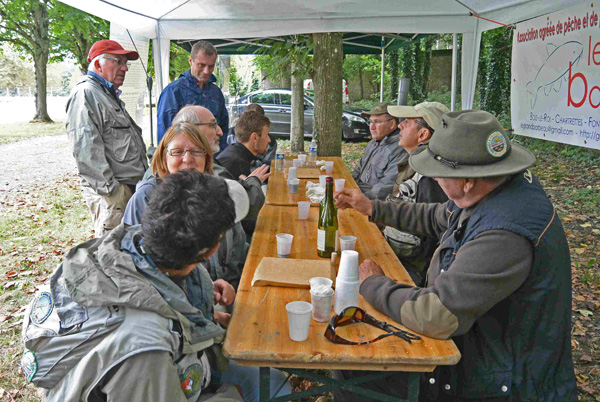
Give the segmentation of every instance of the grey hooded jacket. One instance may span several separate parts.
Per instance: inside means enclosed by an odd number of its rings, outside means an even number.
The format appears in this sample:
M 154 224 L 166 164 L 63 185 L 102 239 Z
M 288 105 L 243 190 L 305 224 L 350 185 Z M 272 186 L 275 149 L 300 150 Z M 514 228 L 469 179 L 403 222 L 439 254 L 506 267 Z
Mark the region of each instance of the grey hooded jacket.
M 31 304 L 24 318 L 23 340 L 28 351 L 35 353 L 37 361 L 37 372 L 31 380 L 37 385 L 46 388 L 55 388 L 50 395 L 58 396 L 73 389 L 90 390 L 114 365 L 135 354 L 151 350 L 166 350 L 175 357 L 199 351 L 222 339 L 225 330 L 212 321 L 213 297 L 213 284 L 204 268 L 199 264 L 180 286 L 164 275 L 139 249 L 141 226 L 128 227 L 121 225 L 104 237 L 88 241 L 70 250 L 64 261 L 51 276 L 49 284 L 55 308 L 47 320 L 36 326 L 31 317 Z M 68 372 L 70 383 L 67 388 L 60 386 Z M 123 328 L 138 328 L 117 336 Z M 95 367 L 91 377 L 87 366 Z M 139 333 L 140 325 L 144 327 L 143 336 Z M 81 366 L 81 361 L 90 362 Z M 71 370 L 76 365 L 79 369 Z

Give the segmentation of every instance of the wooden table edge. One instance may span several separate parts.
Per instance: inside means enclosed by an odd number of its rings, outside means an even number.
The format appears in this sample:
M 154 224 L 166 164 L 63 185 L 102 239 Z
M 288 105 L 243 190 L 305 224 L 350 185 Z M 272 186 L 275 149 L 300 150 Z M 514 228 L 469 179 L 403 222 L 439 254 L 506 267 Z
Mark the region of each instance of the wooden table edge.
M 387 371 L 410 372 L 431 372 L 438 366 L 434 365 L 397 364 L 366 364 L 362 363 L 350 364 L 346 363 L 342 365 L 333 363 L 312 362 L 308 364 L 304 362 L 256 360 L 243 360 L 231 359 L 241 366 L 253 366 L 264 367 L 285 368 L 308 369 L 346 370 L 369 371 Z

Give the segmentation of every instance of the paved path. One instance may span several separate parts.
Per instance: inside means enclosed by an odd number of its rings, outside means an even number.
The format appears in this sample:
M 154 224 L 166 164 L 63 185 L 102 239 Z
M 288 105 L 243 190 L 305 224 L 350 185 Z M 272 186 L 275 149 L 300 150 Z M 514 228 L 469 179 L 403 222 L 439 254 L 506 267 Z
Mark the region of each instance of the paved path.
M 30 187 L 39 184 L 44 184 L 70 173 L 77 173 L 76 166 L 66 134 L 41 137 L 24 140 L 13 143 L 0 145 L 0 196 L 19 188 Z

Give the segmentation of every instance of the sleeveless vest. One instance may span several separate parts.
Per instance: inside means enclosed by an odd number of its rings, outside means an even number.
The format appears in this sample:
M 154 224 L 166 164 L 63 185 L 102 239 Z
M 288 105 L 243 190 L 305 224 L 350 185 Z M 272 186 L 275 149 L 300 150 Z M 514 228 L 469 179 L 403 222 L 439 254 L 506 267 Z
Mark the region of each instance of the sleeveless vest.
M 455 366 L 437 368 L 435 386 L 444 393 L 469 398 L 509 397 L 515 401 L 577 401 L 577 394 L 571 352 L 571 272 L 569 248 L 561 222 L 537 179 L 528 170 L 514 176 L 480 202 L 472 216 L 459 224 L 460 209 L 452 202 L 448 203 L 451 213 L 448 228 L 441 241 L 439 271 L 433 272 L 434 276 L 451 269 L 457 251 L 465 244 L 483 232 L 491 230 L 509 230 L 530 240 L 534 253 L 533 267 L 528 277 L 521 287 L 478 319 L 467 333 L 453 338 L 462 355 L 461 361 Z

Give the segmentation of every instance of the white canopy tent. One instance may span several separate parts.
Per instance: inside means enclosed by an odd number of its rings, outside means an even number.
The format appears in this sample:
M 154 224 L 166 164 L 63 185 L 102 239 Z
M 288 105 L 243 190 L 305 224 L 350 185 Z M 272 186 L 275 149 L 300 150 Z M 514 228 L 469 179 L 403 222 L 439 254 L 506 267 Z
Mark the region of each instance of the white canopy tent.
M 497 24 L 475 17 L 470 13 L 506 24 L 516 23 L 580 3 L 582 0 L 391 0 L 376 0 L 366 3 L 360 0 L 121 0 L 60 0 L 67 4 L 127 28 L 132 34 L 153 39 L 153 44 L 157 86 L 160 91 L 168 83 L 169 40 L 189 39 L 259 38 L 318 32 L 413 33 L 463 33 L 461 83 L 462 109 L 472 108 L 475 91 L 481 34 L 485 30 L 496 28 Z

